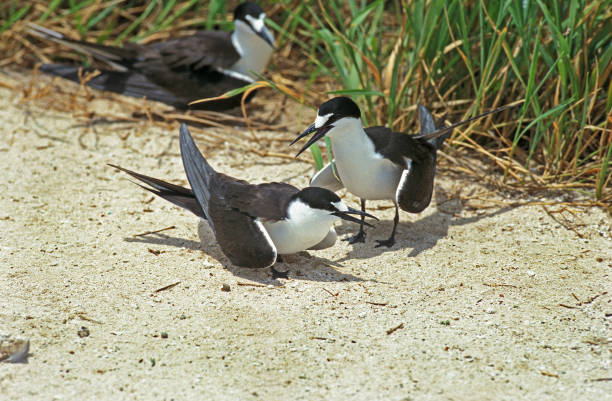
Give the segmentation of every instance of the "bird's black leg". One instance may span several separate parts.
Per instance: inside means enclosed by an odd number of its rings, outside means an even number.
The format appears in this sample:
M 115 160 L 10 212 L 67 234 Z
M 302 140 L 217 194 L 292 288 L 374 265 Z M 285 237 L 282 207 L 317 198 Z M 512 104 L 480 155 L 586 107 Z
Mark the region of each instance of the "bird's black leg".
M 389 248 L 393 246 L 395 242 L 395 234 L 396 230 L 399 220 L 399 215 L 398 206 L 399 205 L 395 204 L 395 212 L 394 223 L 393 227 L 392 232 L 389 238 L 385 240 L 376 240 L 377 244 L 375 247 L 386 246 L 384 247 L 389 247 Z
M 275 280 L 279 278 L 283 278 L 288 279 L 288 275 L 289 271 L 282 272 L 275 269 L 274 266 L 270 266 L 271 273 L 272 275 L 272 279 Z M 281 255 L 277 255 L 276 263 L 282 263 L 283 261 Z
M 365 241 L 366 234 L 364 230 L 364 223 L 365 217 L 363 214 L 361 217 L 361 222 L 359 231 L 355 236 L 344 239 L 347 241 L 351 244 L 357 243 L 360 242 L 364 243 Z M 366 207 L 366 200 L 364 199 L 360 199 L 361 201 L 361 211 L 365 213 Z

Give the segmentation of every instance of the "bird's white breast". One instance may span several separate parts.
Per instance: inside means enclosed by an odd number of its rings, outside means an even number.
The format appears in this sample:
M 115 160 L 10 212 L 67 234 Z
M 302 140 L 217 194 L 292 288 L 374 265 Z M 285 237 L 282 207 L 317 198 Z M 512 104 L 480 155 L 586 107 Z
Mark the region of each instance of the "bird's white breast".
M 240 60 L 230 67 L 230 70 L 249 77 L 254 80 L 258 78 L 249 71 L 261 73 L 267 65 L 272 55 L 273 49 L 265 40 L 258 35 L 244 22 L 237 20 L 235 23 L 235 30 L 232 36 L 232 42 L 237 50 L 241 55 Z
M 346 123 L 333 129 L 328 135 L 330 137 L 339 177 L 347 190 L 360 198 L 370 200 L 390 199 L 395 201 L 395 193 L 402 174 L 402 169 L 375 151 L 374 145 L 364 132 L 360 120 L 354 119 L 358 124 Z
M 330 214 L 330 212 L 311 208 L 300 201 L 293 201 L 290 205 L 288 211 L 288 218 L 280 221 L 264 221 L 262 222 L 277 250 L 278 254 L 290 254 L 299 252 L 316 246 L 327 236 L 334 222 L 339 218 Z

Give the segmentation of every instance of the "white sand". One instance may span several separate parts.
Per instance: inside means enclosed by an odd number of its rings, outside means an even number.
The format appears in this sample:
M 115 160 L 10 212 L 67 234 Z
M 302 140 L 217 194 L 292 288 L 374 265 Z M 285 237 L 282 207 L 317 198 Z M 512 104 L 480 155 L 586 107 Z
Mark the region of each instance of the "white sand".
M 231 267 L 206 229 L 200 246 L 197 218 L 147 193 L 104 164 L 111 162 L 153 176 L 186 184 L 178 151 L 178 127 L 169 131 L 148 123 L 78 127 L 70 114 L 47 110 L 37 103 L 19 104 L 20 95 L 0 87 L 0 334 L 31 339 L 29 364 L 0 364 L 0 400 L 104 399 L 181 400 L 189 399 L 336 400 L 522 399 L 537 400 L 612 400 L 611 370 L 611 287 L 612 247 L 609 216 L 597 208 L 551 215 L 571 218 L 577 233 L 559 224 L 538 205 L 474 210 L 458 199 L 446 201 L 451 195 L 486 190 L 448 176 L 448 168 L 440 171 L 433 205 L 419 215 L 401 214 L 396 246 L 391 250 L 374 248 L 374 239 L 386 238 L 391 228 L 393 209 L 371 209 L 382 221 L 368 232 L 367 243 L 353 246 L 341 241 L 331 249 L 294 255 L 278 269 L 290 269 L 290 279 L 272 282 L 269 272 Z M 302 186 L 313 169 L 306 163 L 274 158 L 260 158 L 230 146 L 201 148 L 218 170 L 256 182 L 285 179 Z M 355 232 L 357 226 L 347 223 L 337 228 L 342 237 Z M 134 238 L 134 234 L 170 227 L 177 227 L 154 235 Z M 76 335 L 83 325 L 91 332 L 87 338 Z M 175 287 L 158 293 L 154 290 L 178 282 Z M 225 282 L 232 291 L 220 291 Z M 344 197 L 355 206 L 354 197 Z

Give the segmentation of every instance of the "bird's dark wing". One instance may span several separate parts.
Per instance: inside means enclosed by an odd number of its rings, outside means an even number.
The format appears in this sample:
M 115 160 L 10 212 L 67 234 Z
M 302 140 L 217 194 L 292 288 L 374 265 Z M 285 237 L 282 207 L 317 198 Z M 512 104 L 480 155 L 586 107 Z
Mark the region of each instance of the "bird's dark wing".
M 414 213 L 418 213 L 428 206 L 432 198 L 436 159 L 436 147 L 424 140 L 418 140 L 407 134 L 394 132 L 387 127 L 373 127 L 366 129 L 366 133 L 373 142 L 378 153 L 398 166 L 403 169 L 402 175 L 396 193 L 396 201 L 402 210 Z
M 255 218 L 266 220 L 280 220 L 286 218 L 287 207 L 293 195 L 300 191 L 290 184 L 273 182 L 256 185 L 246 184 L 232 185 L 228 187 L 225 196 L 228 203 L 234 208 Z
M 190 211 L 200 218 L 207 218 L 193 193 L 190 189 L 176 185 L 126 169 L 116 165 L 110 164 L 108 165 L 122 171 L 143 182 L 149 186 L 149 187 L 137 184 L 143 188 L 164 199 L 178 206 Z
M 434 181 L 436 165 L 436 150 L 432 147 L 425 151 L 425 153 L 420 157 L 418 162 L 407 159 L 400 181 L 396 190 L 396 202 L 402 210 L 412 213 L 418 213 L 425 209 L 431 202 L 434 186 Z
M 231 34 L 223 31 L 201 31 L 192 35 L 161 42 L 154 42 L 144 45 L 125 43 L 123 47 L 106 46 L 68 38 L 56 32 L 31 23 L 30 33 L 37 36 L 57 42 L 90 55 L 96 60 L 102 61 L 103 65 L 95 65 L 101 73 L 87 82 L 88 86 L 102 90 L 110 91 L 138 98 L 145 97 L 150 100 L 160 101 L 180 109 L 186 109 L 191 101 L 218 96 L 229 91 L 251 83 L 251 81 L 238 76 L 230 76 L 220 71 L 230 67 L 240 58 L 231 41 Z M 80 83 L 79 67 L 56 64 L 46 64 L 41 67 L 41 71 Z M 194 109 L 220 111 L 239 106 L 243 95 L 237 95 L 233 97 L 199 104 Z M 94 72 L 94 68 L 83 68 L 84 72 Z M 251 93 L 247 101 L 255 94 Z
M 179 97 L 169 89 L 161 86 L 152 81 L 144 75 L 134 72 L 124 72 L 99 70 L 99 74 L 86 81 L 87 85 L 96 89 L 118 93 L 129 96 L 162 102 L 178 108 L 185 109 L 190 98 Z M 59 76 L 80 84 L 81 77 L 98 70 L 94 68 L 84 68 L 76 66 L 57 64 L 43 64 L 40 69 L 43 72 L 53 75 Z M 81 75 L 78 73 L 81 69 Z
M 185 67 L 194 70 L 210 67 L 215 68 L 228 68 L 240 59 L 240 55 L 234 48 L 231 38 L 231 33 L 222 31 L 198 31 L 194 35 L 182 37 L 162 42 L 153 43 L 148 46 L 157 51 L 165 64 L 173 69 L 180 69 Z
M 419 136 L 427 135 L 439 129 L 444 127 L 443 119 L 441 119 L 436 122 L 433 117 L 425 106 L 419 104 L 418 108 L 420 127 L 420 131 Z M 445 140 L 451 135 L 452 131 L 451 129 L 441 136 L 435 137 L 427 140 L 428 143 L 432 145 L 437 149 L 440 149 Z
M 364 129 L 365 133 L 374 145 L 376 152 L 379 153 L 388 147 L 394 133 L 392 130 L 387 127 L 383 126 L 372 126 Z
M 377 126 L 366 128 L 365 131 L 374 144 L 377 153 L 401 167 L 405 169 L 407 159 L 417 163 L 433 148 L 426 141 L 413 139 L 410 135 L 402 133 L 395 132 L 386 127 Z
M 231 202 L 232 196 L 228 194 L 228 189 L 237 186 L 249 186 L 243 181 L 238 181 L 215 172 L 198 150 L 186 126 L 182 123 L 180 133 L 180 140 L 181 154 L 187 177 L 190 183 L 193 192 L 206 215 L 221 249 L 234 265 L 245 267 L 256 268 L 269 267 L 275 263 L 277 255 L 276 249 L 270 237 L 260 221 L 252 216 L 232 206 Z M 242 196 L 249 196 L 248 192 Z

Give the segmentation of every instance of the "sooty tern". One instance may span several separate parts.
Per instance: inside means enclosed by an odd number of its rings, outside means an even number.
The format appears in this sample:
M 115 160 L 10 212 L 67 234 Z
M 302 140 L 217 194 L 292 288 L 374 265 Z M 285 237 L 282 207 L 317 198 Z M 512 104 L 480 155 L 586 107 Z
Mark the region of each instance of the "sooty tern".
M 291 145 L 304 137 L 316 132 L 298 153 L 296 157 L 315 142 L 326 135 L 331 139 L 334 160 L 314 175 L 309 185 L 321 187 L 336 191 L 343 187 L 361 199 L 361 211 L 365 211 L 366 200 L 392 200 L 395 205 L 394 225 L 390 237 L 385 240 L 377 240 L 377 247 L 382 246 L 391 247 L 395 242 L 395 232 L 399 220 L 398 205 L 402 210 L 412 213 L 419 213 L 429 205 L 432 197 L 437 151 L 454 128 L 490 114 L 504 110 L 512 105 L 493 110 L 449 126 L 437 126 L 428 110 L 422 105 L 418 106 L 421 130 L 419 135 L 410 135 L 395 132 L 386 127 L 380 126 L 366 128 L 362 126 L 360 108 L 348 97 L 336 97 L 322 104 L 319 108 L 315 122 L 294 140 Z M 365 241 L 365 233 L 361 225 L 359 232 L 348 240 L 352 243 Z
M 68 38 L 56 32 L 31 23 L 31 34 L 60 43 L 89 55 L 107 65 L 108 69 L 99 70 L 100 74 L 87 81 L 87 85 L 97 89 L 115 92 L 134 97 L 144 97 L 171 105 L 179 109 L 186 109 L 190 101 L 218 96 L 228 91 L 255 82 L 255 73 L 261 73 L 268 63 L 274 48 L 274 37 L 265 25 L 265 14 L 256 3 L 243 3 L 234 10 L 234 32 L 214 31 L 197 31 L 194 35 L 141 45 L 127 42 L 123 47 L 106 46 Z M 82 74 L 81 67 L 57 64 L 42 64 L 41 71 L 80 83 Z M 197 104 L 194 108 L 213 110 L 224 110 L 240 105 L 241 94 L 230 98 Z M 94 72 L 95 68 L 84 68 L 83 72 Z
M 184 167 L 191 189 L 175 185 L 116 166 L 110 165 L 149 185 L 141 187 L 193 213 L 208 222 L 213 231 L 221 249 L 234 265 L 253 268 L 271 267 L 276 261 L 279 254 L 292 254 L 308 249 L 322 249 L 334 245 L 337 236 L 332 224 L 341 219 L 360 223 L 359 219 L 350 214 L 361 215 L 361 225 L 365 216 L 377 219 L 368 213 L 347 207 L 333 191 L 316 187 L 310 187 L 300 190 L 288 184 L 275 182 L 256 185 L 216 172 L 198 150 L 185 124 L 180 128 L 180 148 Z

